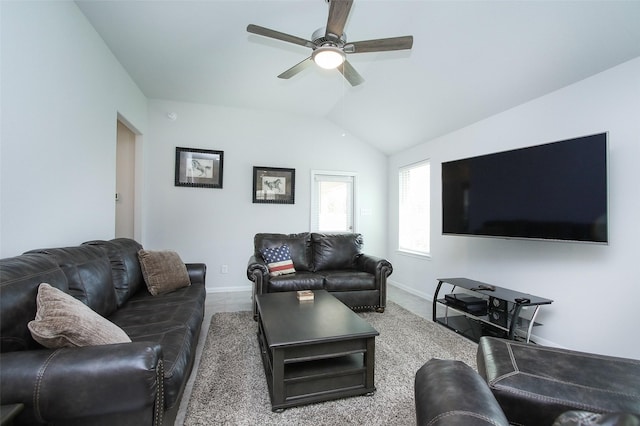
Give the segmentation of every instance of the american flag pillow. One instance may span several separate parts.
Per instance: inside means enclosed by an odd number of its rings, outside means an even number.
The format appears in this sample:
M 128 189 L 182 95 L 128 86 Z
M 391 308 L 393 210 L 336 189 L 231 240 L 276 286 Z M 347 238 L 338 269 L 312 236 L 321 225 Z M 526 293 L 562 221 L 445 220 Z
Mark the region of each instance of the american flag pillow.
M 270 276 L 276 276 L 294 273 L 296 272 L 292 261 L 288 245 L 284 245 L 274 248 L 266 248 L 259 250 L 269 269 Z

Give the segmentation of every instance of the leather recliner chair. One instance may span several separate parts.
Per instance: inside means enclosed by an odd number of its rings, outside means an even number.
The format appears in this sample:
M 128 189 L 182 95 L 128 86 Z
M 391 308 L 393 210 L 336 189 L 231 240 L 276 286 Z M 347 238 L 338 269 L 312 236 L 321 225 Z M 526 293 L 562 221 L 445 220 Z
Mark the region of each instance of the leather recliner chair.
M 581 425 L 640 426 L 640 384 L 638 370 L 640 361 L 621 358 L 609 357 L 482 336 L 478 349 L 478 372 L 460 361 L 431 359 L 418 370 L 415 377 L 415 400 L 417 425 L 475 426 L 486 425 L 505 426 L 510 424 L 544 426 Z M 599 377 L 610 377 L 599 385 Z M 541 371 L 532 372 L 533 367 Z M 574 378 L 567 378 L 567 373 Z

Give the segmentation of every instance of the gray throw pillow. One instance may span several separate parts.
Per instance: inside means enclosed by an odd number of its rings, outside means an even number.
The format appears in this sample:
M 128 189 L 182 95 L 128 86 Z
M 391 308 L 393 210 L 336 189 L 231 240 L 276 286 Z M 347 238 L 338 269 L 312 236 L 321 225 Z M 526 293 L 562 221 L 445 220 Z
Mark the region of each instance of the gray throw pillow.
M 167 250 L 160 251 L 140 250 L 138 254 L 142 272 L 145 282 L 150 293 L 154 296 L 170 292 L 183 287 L 187 287 L 191 285 L 190 280 L 186 266 L 176 252 Z
M 37 309 L 35 319 L 27 325 L 35 341 L 48 348 L 77 347 L 131 342 L 131 340 L 121 328 L 98 314 L 82 302 L 54 287 L 46 283 L 40 283 L 36 299 Z

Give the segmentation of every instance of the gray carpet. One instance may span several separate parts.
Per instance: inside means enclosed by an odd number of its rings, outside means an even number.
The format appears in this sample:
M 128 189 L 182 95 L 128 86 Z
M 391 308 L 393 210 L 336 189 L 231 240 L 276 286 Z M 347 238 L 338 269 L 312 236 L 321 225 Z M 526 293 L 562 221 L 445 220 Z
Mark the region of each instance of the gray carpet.
M 414 314 L 391 302 L 384 314 L 370 312 L 359 314 L 381 333 L 376 339 L 376 358 L 375 383 L 377 390 L 373 396 L 361 396 L 291 408 L 281 413 L 272 413 L 267 386 L 256 336 L 257 325 L 250 312 L 217 313 L 213 315 L 187 411 L 184 425 L 347 425 L 415 425 L 414 390 L 414 374 L 429 358 L 457 359 L 475 367 L 476 344 L 430 321 Z

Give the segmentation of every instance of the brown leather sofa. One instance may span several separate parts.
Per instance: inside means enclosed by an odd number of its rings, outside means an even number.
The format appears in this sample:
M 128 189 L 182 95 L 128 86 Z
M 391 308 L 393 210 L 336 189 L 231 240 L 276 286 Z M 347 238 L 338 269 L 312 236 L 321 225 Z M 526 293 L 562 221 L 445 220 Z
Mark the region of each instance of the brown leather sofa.
M 173 424 L 184 388 L 191 372 L 204 313 L 206 265 L 202 264 L 186 264 L 191 285 L 154 297 L 147 290 L 137 255 L 142 246 L 131 239 L 116 239 L 109 241 L 92 241 L 79 246 L 36 250 L 14 257 L 0 260 L 0 398 L 2 405 L 22 403 L 25 409 L 13 420 L 16 425 L 52 424 L 61 425 L 152 425 Z M 128 343 L 53 349 L 44 348 L 32 338 L 27 323 L 35 318 L 38 287 L 43 282 L 70 294 L 124 330 L 132 342 Z
M 489 337 L 481 337 L 477 356 L 478 372 L 460 361 L 432 359 L 419 369 L 415 378 L 415 395 L 417 425 L 507 425 L 512 424 L 538 426 L 585 425 L 640 426 L 640 361 L 636 360 L 604 356 Z
M 375 310 L 383 313 L 386 306 L 386 290 L 387 278 L 393 271 L 392 265 L 387 260 L 362 253 L 363 239 L 362 235 L 357 233 L 315 233 L 306 232 L 293 234 L 258 233 L 254 238 L 254 253 L 250 256 L 247 267 L 247 278 L 253 282 L 253 318 L 258 319 L 254 295 L 275 292 L 305 290 L 326 290 L 354 310 Z M 276 276 L 270 276 L 268 267 L 261 255 L 261 249 L 278 247 L 287 244 L 296 273 Z

